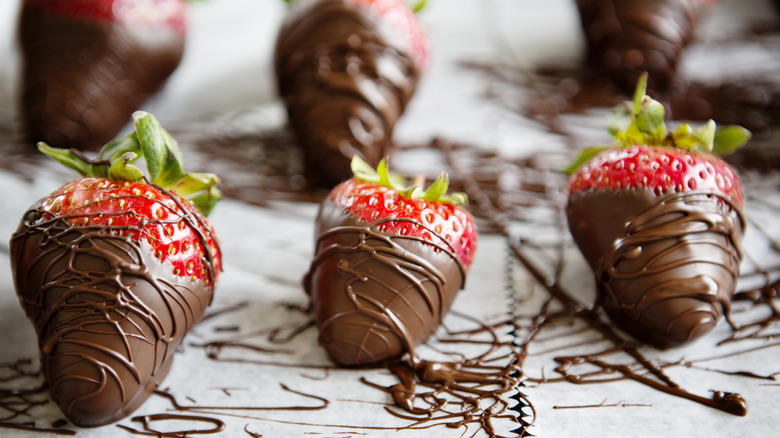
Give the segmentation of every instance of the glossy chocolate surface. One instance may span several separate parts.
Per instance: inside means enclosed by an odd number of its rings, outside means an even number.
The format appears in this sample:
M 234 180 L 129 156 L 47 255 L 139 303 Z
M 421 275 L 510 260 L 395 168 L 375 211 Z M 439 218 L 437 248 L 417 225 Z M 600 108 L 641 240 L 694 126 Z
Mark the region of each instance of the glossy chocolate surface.
M 351 177 L 349 162 L 356 153 L 373 166 L 390 152 L 392 132 L 414 91 L 418 80 L 418 72 L 412 60 L 403 52 L 381 36 L 378 23 L 368 12 L 346 0 L 321 0 L 308 3 L 290 13 L 279 33 L 275 52 L 275 67 L 280 93 L 287 107 L 290 123 L 305 154 L 304 162 L 307 175 L 316 186 L 331 187 Z
M 602 305 L 616 324 L 633 336 L 661 348 L 673 347 L 699 338 L 713 329 L 724 314 L 729 312 L 738 277 L 742 253 L 741 246 L 744 221 L 740 210 L 723 197 L 697 192 L 687 192 L 657 196 L 648 189 L 615 192 L 614 190 L 580 190 L 571 194 L 567 209 L 570 229 L 575 240 L 595 273 Z
M 55 147 L 96 150 L 113 138 L 130 120 L 131 114 L 159 89 L 178 65 L 183 54 L 185 40 L 183 34 L 173 29 L 155 28 L 131 29 L 123 25 L 94 21 L 80 21 L 48 15 L 35 7 L 23 7 L 20 20 L 19 37 L 23 64 L 20 107 L 25 134 L 29 143 L 44 141 Z
M 448 248 L 425 242 L 418 238 L 385 233 L 377 229 L 384 219 L 368 224 L 360 221 L 329 198 L 322 204 L 317 220 L 317 240 L 315 256 L 304 284 L 310 295 L 320 342 L 335 363 L 346 366 L 367 365 L 396 358 L 406 353 L 414 354 L 414 348 L 434 332 L 448 311 L 457 291 L 463 287 L 465 280 L 465 267 Z
M 168 373 L 176 349 L 210 303 L 214 287 L 194 277 L 173 276 L 171 266 L 159 263 L 148 246 L 120 233 L 123 229 L 71 224 L 69 218 L 53 218 L 51 214 L 44 214 L 40 205 L 27 212 L 11 241 L 11 256 L 15 285 L 20 301 L 38 336 L 42 372 L 54 400 L 69 419 L 78 426 L 99 426 L 119 420 L 130 414 L 152 394 Z
M 587 60 L 600 72 L 609 76 L 624 90 L 633 90 L 640 75 L 644 72 L 649 72 L 648 88 L 663 89 L 669 87 L 675 79 L 678 62 L 682 53 L 693 37 L 697 13 L 693 0 L 576 0 L 587 44 Z

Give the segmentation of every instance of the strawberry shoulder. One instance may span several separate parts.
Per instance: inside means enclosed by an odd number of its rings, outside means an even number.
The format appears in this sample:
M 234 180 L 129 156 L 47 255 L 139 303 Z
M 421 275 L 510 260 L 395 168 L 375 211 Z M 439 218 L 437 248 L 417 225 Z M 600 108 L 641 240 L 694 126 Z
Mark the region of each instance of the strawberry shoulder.
M 329 197 L 338 205 L 344 208 L 366 223 L 372 223 L 382 219 L 390 219 L 377 226 L 381 231 L 391 234 L 419 237 L 424 240 L 449 246 L 467 268 L 472 262 L 476 248 L 477 232 L 471 217 L 465 210 L 451 203 L 407 198 L 395 189 L 353 178 L 334 188 Z
M 104 227 L 107 232 L 127 236 L 134 241 L 145 244 L 161 263 L 168 262 L 172 265 L 174 275 L 197 279 L 213 285 L 221 268 L 221 256 L 216 237 L 210 225 L 189 202 L 176 194 L 145 183 L 129 182 L 118 182 L 104 178 L 82 178 L 66 184 L 41 201 L 41 208 L 51 217 L 65 218 L 75 227 Z
M 24 8 L 33 8 L 48 14 L 77 20 L 106 23 L 116 23 L 136 28 L 165 27 L 171 28 L 183 35 L 186 30 L 186 6 L 183 0 L 24 0 Z
M 680 192 L 697 190 L 723 194 L 731 198 L 738 206 L 742 206 L 743 200 L 741 182 L 731 167 L 722 160 L 712 155 L 670 147 L 636 145 L 624 148 L 609 149 L 597 155 L 578 169 L 570 179 L 570 192 L 592 189 L 628 190 L 633 189 L 652 189 L 658 196 L 667 193 Z

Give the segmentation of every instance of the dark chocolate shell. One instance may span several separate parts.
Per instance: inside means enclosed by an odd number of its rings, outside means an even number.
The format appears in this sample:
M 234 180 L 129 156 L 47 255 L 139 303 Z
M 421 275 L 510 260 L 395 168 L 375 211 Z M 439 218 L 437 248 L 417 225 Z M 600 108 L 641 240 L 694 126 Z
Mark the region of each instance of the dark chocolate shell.
M 368 12 L 346 0 L 321 0 L 304 5 L 289 14 L 279 33 L 275 53 L 275 68 L 280 94 L 287 108 L 290 124 L 304 151 L 306 173 L 313 184 L 330 188 L 352 176 L 349 165 L 352 157 L 357 154 L 374 167 L 390 152 L 392 132 L 414 91 L 418 80 L 418 73 L 413 60 L 380 36 L 377 22 Z
M 185 38 L 182 32 L 166 27 L 131 29 L 121 24 L 65 18 L 43 12 L 37 7 L 23 6 L 21 15 L 19 32 L 23 65 L 20 106 L 25 135 L 30 143 L 44 141 L 55 147 L 96 150 L 112 139 L 130 122 L 131 114 L 162 87 L 168 77 L 177 67 L 183 54 Z
M 456 255 L 447 249 L 413 237 L 387 234 L 377 229 L 383 220 L 371 224 L 362 223 L 332 201 L 327 199 L 323 204 L 318 217 L 318 236 L 315 257 L 305 280 L 305 286 L 310 296 L 320 342 L 334 362 L 343 366 L 370 365 L 397 358 L 407 353 L 414 354 L 414 348 L 429 337 L 437 328 L 448 311 L 457 291 L 462 288 L 465 280 L 465 268 Z
M 11 240 L 11 257 L 16 289 L 23 308 L 35 327 L 38 336 L 42 371 L 54 400 L 74 424 L 88 427 L 104 425 L 121 419 L 133 412 L 154 392 L 170 370 L 174 354 L 185 335 L 199 319 L 213 297 L 213 287 L 195 278 L 173 276 L 165 272 L 166 266 L 160 264 L 149 247 L 104 227 L 74 226 L 65 218 L 52 219 L 39 208 L 32 208 L 26 215 Z
M 648 87 L 652 90 L 661 90 L 670 87 L 675 78 L 680 57 L 692 39 L 698 12 L 694 0 L 576 0 L 587 45 L 587 63 L 597 71 L 608 76 L 628 93 L 633 91 L 642 72 L 649 72 Z
M 688 343 L 710 332 L 730 310 L 732 297 L 735 291 L 742 256 L 741 247 L 744 223 L 741 211 L 726 198 L 709 193 L 687 192 L 658 196 L 648 189 L 617 191 L 598 189 L 578 191 L 571 194 L 567 210 L 571 233 L 594 271 L 602 306 L 617 325 L 636 338 L 660 348 L 668 348 Z

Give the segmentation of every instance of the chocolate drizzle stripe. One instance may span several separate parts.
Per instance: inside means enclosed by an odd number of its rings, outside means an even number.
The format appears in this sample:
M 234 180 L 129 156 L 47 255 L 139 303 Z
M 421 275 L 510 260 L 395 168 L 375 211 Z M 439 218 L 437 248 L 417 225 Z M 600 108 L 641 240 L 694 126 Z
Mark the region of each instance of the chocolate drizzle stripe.
M 612 248 L 602 255 L 595 272 L 600 295 L 599 299 L 615 322 L 637 337 L 662 347 L 686 342 L 708 333 L 717 323 L 723 314 L 729 315 L 742 257 L 741 242 L 745 222 L 741 209 L 725 196 L 696 191 L 665 195 L 659 199 L 636 197 L 637 203 L 651 202 L 648 208 L 629 220 L 614 241 Z M 601 199 L 599 194 L 583 194 L 572 198 L 569 211 L 574 221 L 588 199 Z M 573 232 L 581 245 L 586 243 L 577 224 Z M 622 200 L 632 203 L 633 198 Z
M 46 210 L 46 198 L 26 213 L 19 229 L 10 240 L 18 296 L 38 335 L 42 368 L 54 400 L 71 420 L 78 425 L 93 426 L 115 421 L 127 415 L 140 405 L 168 373 L 176 349 L 187 332 L 193 327 L 213 298 L 214 256 L 206 232 L 212 233 L 206 223 L 195 218 L 173 194 L 165 192 L 174 204 L 159 203 L 170 209 L 179 208 L 184 214 L 174 211 L 175 222 L 184 221 L 196 234 L 201 244 L 201 256 L 209 270 L 205 281 L 192 277 L 170 276 L 170 265 L 161 265 L 143 237 L 146 228 L 163 222 L 140 218 L 137 225 L 107 226 L 89 224 L 90 215 L 77 212 L 59 217 Z
M 316 312 L 320 338 L 332 357 L 348 356 L 353 349 L 361 357 L 348 360 L 371 361 L 384 359 L 371 352 L 378 347 L 374 343 L 369 351 L 366 346 L 373 342 L 382 342 L 384 346 L 377 351 L 395 353 L 395 338 L 402 344 L 401 349 L 415 357 L 415 346 L 426 338 L 440 323 L 449 307 L 447 288 L 462 288 L 465 281 L 466 268 L 452 250 L 452 246 L 443 237 L 418 221 L 407 218 L 386 219 L 367 224 L 337 226 L 327 230 L 318 237 L 316 253 L 304 282 L 313 299 L 318 302 L 320 289 L 343 287 L 343 292 L 321 292 L 325 293 L 345 294 L 340 310 L 331 312 Z M 433 262 L 407 248 L 410 243 L 431 247 L 435 251 L 446 255 L 446 260 L 457 265 L 460 272 L 460 285 L 449 285 L 446 274 Z M 407 222 L 428 229 L 442 245 L 414 236 L 402 236 L 381 232 L 382 225 L 390 222 Z M 311 282 L 320 266 L 331 261 L 345 279 L 342 286 L 317 286 Z M 330 339 L 331 330 L 348 330 L 356 330 L 362 336 L 336 339 Z M 373 288 L 366 288 L 367 284 L 376 285 L 391 295 L 378 298 Z M 421 298 L 429 313 L 424 313 L 409 299 Z M 395 274 L 387 276 L 385 269 Z
M 640 374 L 634 367 L 621 364 L 611 364 L 599 359 L 598 355 L 555 358 L 560 365 L 556 371 L 562 374 L 564 379 L 573 383 L 588 383 L 588 381 L 569 373 L 567 368 L 573 364 L 587 362 L 599 367 L 605 372 L 618 372 L 628 378 L 669 394 L 687 399 L 735 415 L 747 415 L 746 401 L 740 395 L 715 391 L 710 399 L 686 391 L 668 377 L 662 367 L 645 357 L 638 348 L 621 337 L 610 326 L 603 322 L 595 310 L 573 298 L 557 281 L 546 274 L 527 256 L 523 243 L 514 238 L 509 226 L 510 222 L 505 213 L 494 206 L 492 200 L 487 197 L 476 182 L 459 164 L 452 147 L 447 142 L 438 142 L 437 146 L 442 150 L 449 164 L 464 180 L 464 185 L 469 196 L 483 214 L 487 216 L 507 238 L 511 249 L 517 260 L 539 284 L 547 290 L 551 297 L 563 304 L 565 310 L 561 315 L 568 315 L 582 320 L 612 343 L 614 347 L 600 354 L 608 354 L 612 352 L 624 352 L 635 359 L 639 368 L 648 374 Z M 556 319 L 554 315 L 547 316 L 543 313 L 547 311 L 546 304 L 534 321 L 521 345 L 521 354 L 518 358 L 518 365 L 522 366 L 528 346 L 544 325 Z
M 349 160 L 357 153 L 374 166 L 392 147 L 391 136 L 396 123 L 415 90 L 419 74 L 413 60 L 381 35 L 381 26 L 364 7 L 345 0 L 320 0 L 296 7 L 289 13 L 279 33 L 276 44 L 274 63 L 280 93 L 287 107 L 290 123 L 304 151 L 305 170 L 312 183 L 325 187 L 332 187 L 350 177 Z

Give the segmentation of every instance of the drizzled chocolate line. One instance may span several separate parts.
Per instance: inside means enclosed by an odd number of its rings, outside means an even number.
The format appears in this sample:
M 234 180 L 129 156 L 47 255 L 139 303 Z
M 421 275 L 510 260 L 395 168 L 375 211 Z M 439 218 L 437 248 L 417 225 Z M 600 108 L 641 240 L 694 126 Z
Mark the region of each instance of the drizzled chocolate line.
M 588 379 L 569 373 L 568 369 L 573 365 L 586 362 L 598 367 L 603 371 L 588 374 L 616 373 L 658 390 L 736 415 L 746 415 L 746 404 L 744 399 L 737 394 L 714 391 L 712 397 L 708 399 L 686 391 L 673 381 L 663 372 L 662 367 L 650 360 L 634 345 L 625 340 L 603 321 L 595 310 L 575 299 L 560 283 L 558 278 L 545 274 L 539 266 L 527 256 L 523 243 L 514 238 L 510 228 L 510 221 L 506 214 L 494 206 L 492 200 L 483 193 L 478 185 L 460 165 L 451 146 L 447 142 L 439 141 L 436 146 L 443 152 L 454 173 L 464 179 L 464 185 L 470 198 L 482 214 L 494 223 L 499 230 L 508 238 L 508 243 L 516 259 L 539 284 L 547 290 L 551 297 L 563 305 L 564 311 L 547 315 L 549 303 L 541 308 L 541 312 L 533 320 L 532 326 L 527 328 L 527 336 L 518 343 L 521 350 L 517 363 L 521 367 L 528 352 L 528 347 L 546 324 L 561 318 L 578 318 L 603 336 L 615 346 L 599 354 L 555 358 L 560 365 L 556 370 L 567 381 L 574 383 L 589 383 Z M 635 365 L 609 364 L 597 356 L 618 352 L 627 353 L 637 361 Z M 559 204 L 558 209 L 564 208 Z
M 319 235 L 311 268 L 304 281 L 305 287 L 311 296 L 320 342 L 334 361 L 342 365 L 365 365 L 399 357 L 406 352 L 415 357 L 415 346 L 424 341 L 438 327 L 448 310 L 456 292 L 464 286 L 466 270 L 445 239 L 418 221 L 405 218 L 381 219 L 372 223 L 351 225 L 352 220 L 345 215 L 345 222 L 335 227 L 323 227 L 326 231 Z M 416 237 L 390 234 L 381 231 L 381 225 L 391 221 L 409 222 L 428 229 L 441 244 Z M 331 212 L 338 209 L 328 199 L 321 210 L 320 222 L 329 223 Z
M 292 128 L 305 151 L 304 158 L 306 173 L 316 185 L 331 187 L 351 176 L 349 165 L 351 157 L 357 154 L 373 165 L 390 152 L 392 132 L 416 86 L 418 73 L 412 60 L 380 36 L 379 25 L 366 11 L 346 0 L 319 0 L 291 12 L 279 33 L 274 61 L 280 92 L 286 104 Z
M 167 414 L 158 414 L 154 415 L 139 416 L 132 418 L 132 421 L 142 423 L 143 430 L 136 429 L 123 425 L 116 425 L 120 428 L 137 435 L 142 435 L 159 437 L 184 438 L 194 435 L 205 434 L 215 434 L 224 431 L 225 427 L 225 423 L 221 420 L 209 417 L 189 415 Z M 209 429 L 190 429 L 179 431 L 161 431 L 153 429 L 152 424 L 166 421 L 175 421 L 179 422 L 184 421 L 194 423 L 206 423 L 214 425 Z
M 650 200 L 656 204 L 646 204 L 641 195 L 637 197 L 640 206 L 649 205 L 649 208 L 627 222 L 622 233 L 617 234 L 612 247 L 596 261 L 591 260 L 592 265 L 596 265 L 595 275 L 598 283 L 600 302 L 616 323 L 635 337 L 661 347 L 679 345 L 704 335 L 713 329 L 723 315 L 730 316 L 731 300 L 739 274 L 742 234 L 745 223 L 741 210 L 724 196 L 699 192 L 681 192 Z M 588 199 L 598 199 L 598 193 L 572 194 L 569 210 L 571 223 L 576 223 L 576 216 L 583 211 L 576 207 L 581 202 L 584 209 Z M 571 231 L 579 244 L 589 245 L 589 241 L 576 226 Z M 634 201 L 629 197 L 622 202 Z
M 66 424 L 60 421 L 56 421 L 49 427 L 43 427 L 36 425 L 34 421 L 22 422 L 15 422 L 22 419 L 34 419 L 33 412 L 34 408 L 48 404 L 48 390 L 42 381 L 38 386 L 24 386 L 16 385 L 0 388 L 0 429 L 13 429 L 31 432 L 48 433 L 71 436 L 77 433 L 73 431 L 61 428 Z M 0 382 L 5 384 L 30 380 L 36 382 L 40 380 L 40 372 L 30 369 L 33 363 L 31 359 L 20 359 L 9 363 L 0 363 Z
M 160 390 L 155 391 L 156 394 L 169 400 L 174 408 L 179 411 L 188 411 L 210 413 L 207 411 L 286 411 L 290 410 L 295 411 L 313 411 L 325 409 L 329 406 L 330 402 L 328 399 L 317 395 L 309 394 L 295 390 L 280 382 L 279 386 L 284 391 L 299 395 L 306 398 L 318 401 L 321 405 L 309 406 L 298 405 L 296 406 L 220 406 L 194 405 L 186 406 L 179 403 L 174 395 L 168 391 Z
M 79 226 L 72 223 L 84 215 L 52 218 L 41 206 L 28 211 L 11 241 L 16 288 L 25 312 L 32 321 L 39 338 L 42 370 L 52 394 L 52 398 L 75 425 L 94 426 L 114 422 L 135 410 L 167 375 L 176 349 L 211 301 L 214 287 L 194 278 L 172 277 L 149 250 L 124 232 L 133 230 L 141 234 L 144 224 L 134 227 Z M 197 219 L 183 217 L 199 234 L 210 279 L 214 280 L 211 249 Z
M 649 88 L 668 88 L 674 82 L 678 63 L 683 51 L 692 39 L 697 17 L 695 2 L 691 0 L 576 0 L 587 44 L 587 62 L 600 72 L 610 77 L 625 90 L 632 91 L 640 74 L 649 72 Z

